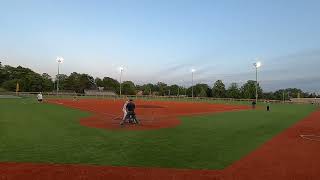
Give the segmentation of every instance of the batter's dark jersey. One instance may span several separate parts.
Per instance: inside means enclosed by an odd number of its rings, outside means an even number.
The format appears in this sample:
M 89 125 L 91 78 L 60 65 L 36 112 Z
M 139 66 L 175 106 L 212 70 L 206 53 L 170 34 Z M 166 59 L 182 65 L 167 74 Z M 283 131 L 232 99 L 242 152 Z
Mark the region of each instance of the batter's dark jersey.
M 135 104 L 133 102 L 129 102 L 126 107 L 127 111 L 132 112 L 134 112 L 135 108 Z

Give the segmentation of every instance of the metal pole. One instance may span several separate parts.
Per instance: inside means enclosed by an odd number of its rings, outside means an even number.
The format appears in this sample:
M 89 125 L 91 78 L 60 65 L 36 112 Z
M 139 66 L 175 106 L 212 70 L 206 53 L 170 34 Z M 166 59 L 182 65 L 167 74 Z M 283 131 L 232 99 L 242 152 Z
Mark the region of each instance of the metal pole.
M 60 63 L 58 61 L 58 69 L 57 82 L 57 88 L 56 86 L 57 90 L 57 96 L 59 92 L 59 67 Z
M 193 83 L 193 71 L 192 74 L 192 99 L 194 96 Z
M 256 104 L 258 100 L 258 69 L 256 66 L 256 95 L 255 93 L 256 100 Z
M 179 92 L 180 88 L 178 85 L 178 95 L 176 96 L 179 96 Z
M 120 73 L 120 98 L 122 94 L 122 72 L 123 70 L 121 68 Z
M 187 89 L 188 88 L 184 87 L 185 93 L 185 97 L 188 97 L 186 96 L 187 94 Z

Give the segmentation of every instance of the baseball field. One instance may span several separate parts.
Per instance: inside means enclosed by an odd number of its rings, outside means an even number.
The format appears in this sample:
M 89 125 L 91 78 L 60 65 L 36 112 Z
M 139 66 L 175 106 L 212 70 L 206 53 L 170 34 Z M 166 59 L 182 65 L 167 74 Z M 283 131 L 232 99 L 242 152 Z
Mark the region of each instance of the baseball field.
M 34 98 L 1 98 L 0 106 L 0 179 L 136 179 L 272 179 L 290 179 L 298 177 L 320 177 L 320 172 L 316 170 L 320 163 L 320 157 L 318 151 L 320 147 L 319 141 L 302 138 L 301 135 L 310 134 L 315 134 L 320 131 L 320 111 L 311 105 L 271 104 L 271 111 L 266 111 L 263 102 L 253 110 L 250 105 L 229 104 L 223 103 L 163 101 L 156 100 L 150 101 L 139 100 L 135 101 L 137 107 L 136 114 L 142 125 L 127 125 L 123 127 L 119 125 L 122 115 L 123 100 L 103 99 L 80 99 L 75 101 L 71 99 L 49 99 L 42 103 L 38 103 Z

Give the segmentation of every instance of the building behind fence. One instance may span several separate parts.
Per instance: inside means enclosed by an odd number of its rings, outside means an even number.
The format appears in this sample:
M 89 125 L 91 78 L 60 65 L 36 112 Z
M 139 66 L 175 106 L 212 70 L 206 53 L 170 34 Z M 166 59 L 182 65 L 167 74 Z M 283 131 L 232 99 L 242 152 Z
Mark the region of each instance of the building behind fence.
M 84 90 L 84 94 L 90 96 L 117 96 L 117 94 L 115 92 L 111 91 L 107 91 L 93 90 Z

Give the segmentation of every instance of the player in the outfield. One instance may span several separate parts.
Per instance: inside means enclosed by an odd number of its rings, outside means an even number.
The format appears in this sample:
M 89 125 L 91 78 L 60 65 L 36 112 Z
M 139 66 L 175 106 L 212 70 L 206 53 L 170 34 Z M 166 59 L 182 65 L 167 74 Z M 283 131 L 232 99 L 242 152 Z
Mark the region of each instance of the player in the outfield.
M 252 101 L 251 106 L 252 104 L 252 109 L 255 109 L 256 105 L 256 101 Z
M 271 101 L 267 100 L 267 111 L 270 111 L 270 102 Z
M 40 104 L 43 100 L 43 96 L 41 92 L 39 92 L 38 96 L 37 94 L 37 99 Z

